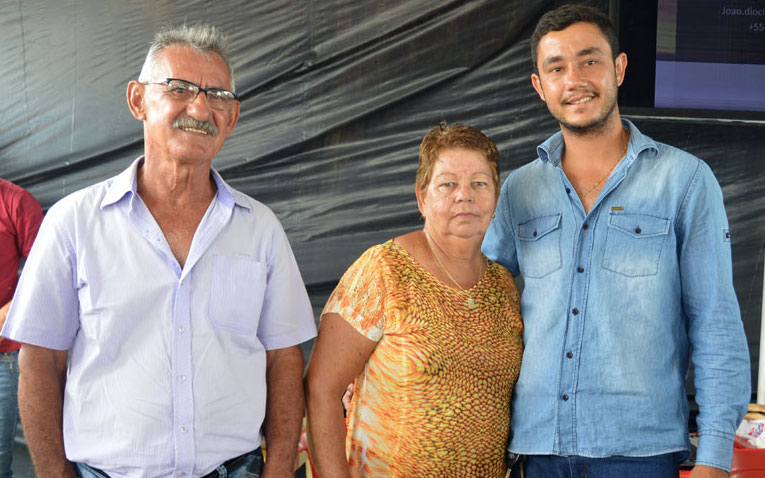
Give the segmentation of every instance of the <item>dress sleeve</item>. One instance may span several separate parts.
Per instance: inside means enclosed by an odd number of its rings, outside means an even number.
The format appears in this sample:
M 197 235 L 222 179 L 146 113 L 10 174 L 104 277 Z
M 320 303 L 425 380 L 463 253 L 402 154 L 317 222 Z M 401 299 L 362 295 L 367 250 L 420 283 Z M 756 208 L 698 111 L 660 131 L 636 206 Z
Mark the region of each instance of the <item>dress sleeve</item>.
M 389 268 L 382 255 L 382 246 L 374 246 L 368 250 L 357 259 L 344 274 L 326 304 L 322 314 L 335 313 L 339 315 L 365 337 L 374 341 L 379 341 L 384 333 L 386 321 L 387 283 L 390 279 L 388 272 Z

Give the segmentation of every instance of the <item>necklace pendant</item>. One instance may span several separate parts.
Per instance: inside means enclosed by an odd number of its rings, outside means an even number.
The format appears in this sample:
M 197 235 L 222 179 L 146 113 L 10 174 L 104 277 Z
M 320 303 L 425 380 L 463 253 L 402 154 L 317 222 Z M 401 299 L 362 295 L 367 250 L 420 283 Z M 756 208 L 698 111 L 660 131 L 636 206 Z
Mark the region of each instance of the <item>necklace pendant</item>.
M 468 297 L 466 303 L 467 301 L 467 307 L 472 310 L 472 309 L 476 309 L 478 306 L 473 298 L 474 297 Z

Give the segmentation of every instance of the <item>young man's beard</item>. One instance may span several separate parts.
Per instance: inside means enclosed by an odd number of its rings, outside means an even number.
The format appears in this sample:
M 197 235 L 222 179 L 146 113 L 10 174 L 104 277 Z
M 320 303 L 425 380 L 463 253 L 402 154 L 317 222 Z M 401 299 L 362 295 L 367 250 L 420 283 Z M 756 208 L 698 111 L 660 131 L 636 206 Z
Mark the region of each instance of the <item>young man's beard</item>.
M 595 118 L 591 121 L 585 124 L 578 125 L 567 122 L 562 117 L 558 117 L 548 108 L 553 116 L 559 123 L 561 127 L 578 136 L 595 135 L 602 133 L 605 129 L 612 114 L 613 114 L 617 104 L 616 94 L 613 99 L 607 111 L 603 114 Z

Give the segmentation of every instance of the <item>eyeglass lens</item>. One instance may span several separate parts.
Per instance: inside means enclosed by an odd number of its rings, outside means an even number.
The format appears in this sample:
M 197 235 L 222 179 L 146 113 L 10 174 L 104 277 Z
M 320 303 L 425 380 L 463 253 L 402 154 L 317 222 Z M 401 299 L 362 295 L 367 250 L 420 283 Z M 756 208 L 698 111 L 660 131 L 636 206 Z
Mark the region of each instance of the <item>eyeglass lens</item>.
M 167 82 L 168 90 L 172 97 L 180 101 L 192 101 L 202 91 L 198 85 L 182 80 L 178 80 L 174 79 Z M 227 90 L 215 88 L 206 89 L 207 102 L 210 108 L 224 110 L 231 109 L 235 100 L 233 94 Z

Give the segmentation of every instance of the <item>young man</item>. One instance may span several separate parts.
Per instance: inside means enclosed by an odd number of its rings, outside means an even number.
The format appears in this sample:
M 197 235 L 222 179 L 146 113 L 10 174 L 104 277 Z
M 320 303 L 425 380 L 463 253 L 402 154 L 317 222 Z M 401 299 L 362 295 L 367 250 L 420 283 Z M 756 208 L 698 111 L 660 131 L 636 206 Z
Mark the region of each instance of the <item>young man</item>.
M 19 360 L 22 372 L 19 391 L 22 419 L 38 477 L 174 477 L 291 478 L 303 412 L 302 357 L 298 344 L 316 335 L 312 310 L 290 246 L 278 220 L 266 206 L 228 186 L 210 165 L 238 121 L 240 108 L 223 37 L 213 26 L 200 25 L 163 30 L 155 38 L 138 81 L 129 82 L 126 99 L 133 115 L 143 123 L 145 153 L 120 175 L 66 197 L 49 210 L 25 268 L 2 334 L 24 343 Z M 263 468 L 261 427 L 268 444 L 268 460 Z
M 620 118 L 616 91 L 626 75 L 627 56 L 619 52 L 615 32 L 606 17 L 591 7 L 568 5 L 543 15 L 532 36 L 533 86 L 562 129 L 538 147 L 538 159 L 512 173 L 503 186 L 496 216 L 486 235 L 483 250 L 491 258 L 523 277 L 524 358 L 513 404 L 511 452 L 525 455 L 525 477 L 677 477 L 677 465 L 688 455 L 688 407 L 684 385 L 690 359 L 694 364 L 700 438 L 693 478 L 726 477 L 731 463 L 733 437 L 750 397 L 749 354 L 732 282 L 729 232 L 720 188 L 708 166 L 696 157 L 643 135 L 633 124 Z

